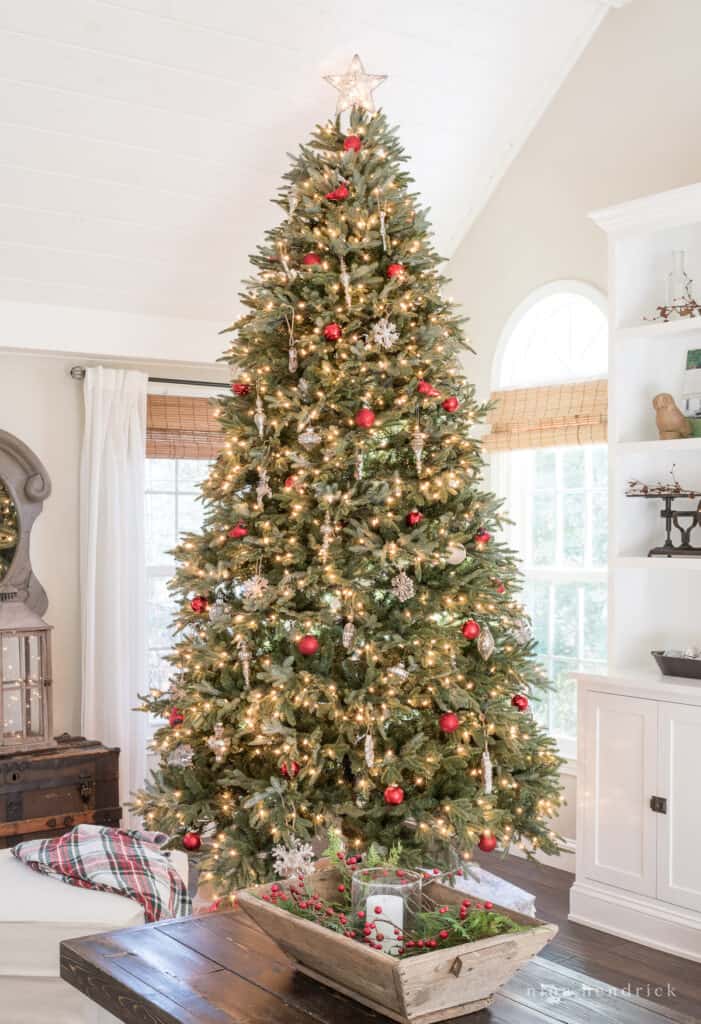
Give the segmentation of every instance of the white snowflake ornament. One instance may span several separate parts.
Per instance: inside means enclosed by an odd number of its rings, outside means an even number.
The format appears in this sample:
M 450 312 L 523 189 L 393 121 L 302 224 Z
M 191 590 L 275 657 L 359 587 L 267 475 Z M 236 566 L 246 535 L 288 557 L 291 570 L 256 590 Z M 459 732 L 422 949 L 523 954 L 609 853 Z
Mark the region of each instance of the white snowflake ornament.
M 392 349 L 399 337 L 399 333 L 395 324 L 387 318 L 383 317 L 376 322 L 372 327 L 370 333 L 370 339 L 374 345 L 386 350 Z
M 276 875 L 281 878 L 288 878 L 294 876 L 311 874 L 314 869 L 314 852 L 310 843 L 302 843 L 298 837 L 294 837 L 288 847 L 282 844 L 272 847 L 273 865 Z
M 253 602 L 259 601 L 265 594 L 269 585 L 268 579 L 258 573 L 256 573 L 241 585 L 241 593 L 244 598 Z
M 415 593 L 415 585 L 413 580 L 407 574 L 404 570 L 401 570 L 397 576 L 392 579 L 391 584 L 393 594 L 399 601 L 403 603 L 414 597 Z

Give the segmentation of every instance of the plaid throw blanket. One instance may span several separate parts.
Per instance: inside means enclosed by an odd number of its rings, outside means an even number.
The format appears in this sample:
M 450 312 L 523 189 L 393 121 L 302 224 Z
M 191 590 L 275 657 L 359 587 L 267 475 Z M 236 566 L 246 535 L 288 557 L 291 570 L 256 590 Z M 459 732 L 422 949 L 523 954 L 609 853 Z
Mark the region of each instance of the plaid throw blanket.
M 53 839 L 26 841 L 13 847 L 13 855 L 36 871 L 75 886 L 118 894 L 138 901 L 143 908 L 148 922 L 190 914 L 190 900 L 184 883 L 161 847 L 168 837 L 161 833 L 130 831 L 92 825 L 79 825 L 67 834 Z

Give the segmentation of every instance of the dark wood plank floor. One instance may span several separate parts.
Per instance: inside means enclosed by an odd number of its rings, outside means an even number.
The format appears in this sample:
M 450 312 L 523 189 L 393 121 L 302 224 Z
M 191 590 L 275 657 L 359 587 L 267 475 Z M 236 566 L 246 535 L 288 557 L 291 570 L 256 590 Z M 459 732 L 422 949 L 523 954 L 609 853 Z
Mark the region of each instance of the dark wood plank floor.
M 677 957 L 613 936 L 568 921 L 569 891 L 575 877 L 570 873 L 511 856 L 496 858 L 492 855 L 479 855 L 478 862 L 483 867 L 536 895 L 537 916 L 558 925 L 559 931 L 555 939 L 541 952 L 540 956 L 597 979 L 606 984 L 636 994 L 654 1004 L 701 1021 L 701 964 Z M 592 1009 L 592 1019 L 602 1019 Z

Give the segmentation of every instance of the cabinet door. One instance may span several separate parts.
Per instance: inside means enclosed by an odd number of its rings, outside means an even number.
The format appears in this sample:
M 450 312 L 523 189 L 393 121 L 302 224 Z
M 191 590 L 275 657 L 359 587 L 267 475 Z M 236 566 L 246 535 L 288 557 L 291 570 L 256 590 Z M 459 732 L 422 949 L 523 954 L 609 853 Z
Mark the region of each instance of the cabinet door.
M 701 708 L 679 704 L 663 703 L 659 707 L 659 770 L 658 795 L 667 799 L 666 814 L 658 814 L 658 898 L 687 909 L 701 911 L 701 797 L 699 793 L 699 758 L 701 754 Z
M 583 844 L 584 862 L 581 866 L 586 877 L 644 895 L 654 896 L 656 891 L 656 815 L 649 807 L 650 797 L 656 793 L 658 705 L 655 701 L 588 691 L 583 700 L 584 719 L 580 724 L 580 751 L 584 753 L 581 778 L 584 791 L 580 796 L 582 803 Z

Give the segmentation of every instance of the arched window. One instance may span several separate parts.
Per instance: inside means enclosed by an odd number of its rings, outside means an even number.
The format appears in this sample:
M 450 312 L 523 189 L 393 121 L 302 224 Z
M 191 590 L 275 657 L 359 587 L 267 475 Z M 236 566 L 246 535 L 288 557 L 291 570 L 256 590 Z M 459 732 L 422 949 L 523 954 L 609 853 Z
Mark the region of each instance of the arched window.
M 532 618 L 539 659 L 556 688 L 535 703 L 538 716 L 557 739 L 564 756 L 576 755 L 576 686 L 571 673 L 605 671 L 607 655 L 607 552 L 608 524 L 606 419 L 607 323 L 605 298 L 598 291 L 579 282 L 559 281 L 533 292 L 514 312 L 505 326 L 495 360 L 493 397 L 497 402 L 487 446 L 491 451 L 492 487 L 506 499 L 506 513 L 515 523 L 508 530 L 508 540 L 522 557 L 525 582 L 523 600 Z

